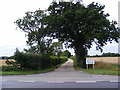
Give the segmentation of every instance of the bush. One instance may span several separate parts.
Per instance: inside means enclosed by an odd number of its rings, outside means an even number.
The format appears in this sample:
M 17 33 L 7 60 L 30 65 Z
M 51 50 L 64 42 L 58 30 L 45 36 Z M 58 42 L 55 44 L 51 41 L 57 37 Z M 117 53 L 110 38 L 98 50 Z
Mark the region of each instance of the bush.
M 51 61 L 50 59 L 51 63 L 51 65 L 54 66 L 60 64 L 61 64 L 67 61 L 69 59 L 66 57 L 62 57 L 52 56 L 50 57 Z
M 71 56 L 70 58 L 75 61 L 77 60 L 76 57 L 77 56 Z
M 18 53 L 15 55 L 15 59 L 18 64 L 20 64 L 20 67 L 23 69 L 34 69 L 38 70 L 36 69 L 41 69 L 49 67 L 49 65 L 48 65 L 50 62 L 49 57 L 41 56 L 41 55 L 29 53 L 30 54 L 24 53 Z
M 0 70 L 5 71 L 16 71 L 20 70 L 20 68 L 16 66 L 2 66 L 1 68 L 0 66 L 1 69 Z
M 69 59 L 66 57 L 60 57 L 61 63 L 63 63 L 67 61 Z
M 27 53 L 17 52 L 15 55 L 15 59 L 17 64 L 19 64 L 21 69 L 33 69 L 34 70 L 43 69 L 47 68 L 52 67 L 65 62 L 66 60 L 67 62 L 67 58 L 63 57 L 50 57 L 43 55 L 36 54 L 30 53 L 29 54 Z

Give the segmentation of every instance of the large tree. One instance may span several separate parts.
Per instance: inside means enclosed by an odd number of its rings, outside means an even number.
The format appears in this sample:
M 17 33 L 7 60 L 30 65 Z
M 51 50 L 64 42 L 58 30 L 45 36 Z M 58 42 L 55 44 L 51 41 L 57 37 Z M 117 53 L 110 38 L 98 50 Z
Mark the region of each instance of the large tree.
M 114 26 L 117 24 L 116 21 L 114 21 L 110 22 L 107 18 L 109 16 L 108 12 L 106 15 L 103 10 L 105 6 L 103 6 L 97 3 L 92 3 L 87 6 L 80 4 L 82 3 L 76 2 L 77 3 L 69 2 L 62 2 L 56 3 L 58 2 L 53 2 L 48 9 L 49 13 L 48 20 L 48 27 L 51 32 L 57 39 L 58 37 L 60 41 L 66 42 L 70 42 L 69 47 L 70 47 L 74 48 L 76 55 L 77 59 L 77 63 L 80 67 L 85 68 L 85 62 L 88 49 L 90 49 L 92 45 L 92 41 L 93 43 L 94 41 L 97 46 L 96 49 L 99 50 L 99 48 L 102 52 L 102 47 L 108 43 L 106 42 L 112 42 L 114 39 L 117 43 L 118 41 L 119 36 L 118 29 Z
M 39 14 L 31 14 L 29 13 L 22 19 L 17 20 L 16 23 L 21 29 L 25 31 L 29 31 L 28 34 L 29 39 L 27 40 L 30 42 L 37 41 L 41 40 L 41 38 L 46 36 L 55 39 L 56 37 L 59 41 L 64 43 L 69 47 L 73 48 L 75 51 L 77 59 L 77 63 L 81 68 L 85 68 L 85 63 L 87 52 L 91 47 L 93 42 L 97 45 L 96 48 L 98 50 L 100 49 L 102 52 L 102 47 L 108 43 L 106 42 L 112 42 L 114 39 L 117 43 L 118 41 L 119 35 L 118 30 L 115 25 L 117 24 L 116 21 L 111 21 L 106 18 L 110 15 L 107 13 L 106 15 L 103 10 L 105 8 L 104 4 L 103 6 L 97 3 L 92 3 L 86 6 L 82 4 L 79 2 L 74 3 L 72 2 L 52 2 L 52 3 L 46 11 L 44 11 L 44 13 L 39 10 L 34 12 L 35 13 L 36 12 Z M 46 14 L 46 15 L 44 14 L 45 12 Z

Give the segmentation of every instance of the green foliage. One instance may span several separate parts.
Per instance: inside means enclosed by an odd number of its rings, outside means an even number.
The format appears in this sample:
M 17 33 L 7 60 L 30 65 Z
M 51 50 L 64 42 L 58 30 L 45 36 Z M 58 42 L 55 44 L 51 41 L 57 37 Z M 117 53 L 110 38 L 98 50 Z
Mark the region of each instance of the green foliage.
M 79 66 L 77 64 L 77 60 L 76 56 L 72 56 L 70 57 L 73 61 L 73 66 L 77 71 Z
M 0 67 L 1 69 L 0 70 L 5 71 L 17 71 L 21 69 L 17 66 L 2 66 Z
M 60 65 L 56 65 L 58 66 L 53 67 L 40 70 L 24 70 L 10 71 L 0 71 L 1 74 L 4 75 L 22 75 L 35 74 L 43 73 L 47 72 L 52 71 L 58 67 Z
M 95 69 L 87 69 L 89 70 L 82 69 L 80 69 L 89 73 L 96 74 L 102 74 L 105 75 L 103 74 L 108 75 L 119 75 L 120 77 L 120 74 L 119 69 L 120 65 L 115 64 L 111 64 L 100 62 L 96 62 L 95 67 Z
M 51 65 L 54 66 L 59 64 L 64 63 L 69 59 L 65 57 L 62 57 L 52 56 L 50 57 L 51 61 Z
M 119 69 L 120 65 L 114 64 L 109 64 L 101 62 L 97 62 L 95 65 L 95 69 L 83 69 L 78 66 L 75 61 L 74 59 L 74 69 L 77 70 L 84 71 L 91 74 L 95 74 L 108 75 L 119 75 L 120 77 L 120 74 Z M 74 58 L 75 58 L 75 57 L 74 56 Z
M 27 69 L 25 68 L 30 69 L 41 69 L 49 67 L 49 65 L 50 61 L 48 57 L 35 54 L 30 53 L 30 54 L 23 53 L 19 53 L 15 55 L 15 59 L 18 64 L 20 64 L 20 67 L 23 69 Z
M 67 50 L 66 49 L 63 53 L 62 51 L 62 56 L 64 56 L 70 58 L 71 57 L 71 53 Z
M 92 42 L 95 42 L 97 46 L 97 49 L 101 49 L 101 47 L 105 45 L 107 41 L 115 40 L 117 41 L 119 34 L 117 30 L 114 25 L 117 23 L 115 21 L 111 22 L 107 19 L 105 19 L 109 16 L 108 14 L 104 14 L 104 12 L 103 10 L 105 6 L 100 5 L 97 3 L 92 3 L 90 4 L 86 7 L 83 5 L 79 3 L 65 2 L 58 2 L 60 3 L 53 2 L 48 9 L 48 11 L 50 12 L 50 16 L 49 14 L 48 19 L 50 27 L 52 27 L 51 32 L 52 33 L 56 33 L 56 38 L 59 38 L 61 42 L 62 41 L 66 41 L 71 42 L 70 46 L 73 47 L 75 47 L 77 44 L 78 43 L 82 45 L 85 45 L 85 48 L 91 48 Z M 114 37 L 113 35 L 116 33 L 116 34 Z M 59 31 L 59 35 L 58 33 Z
M 41 55 L 32 53 L 25 53 L 19 52 L 19 51 L 18 49 L 15 53 L 15 58 L 16 62 L 20 67 L 22 69 L 34 69 L 35 70 L 48 68 L 52 67 L 65 62 L 66 60 L 67 62 L 67 58 L 63 57 L 65 58 L 61 57 L 50 57 L 45 55 Z
M 24 52 L 27 53 L 33 53 L 38 54 L 52 56 L 50 55 L 60 56 L 59 53 L 59 51 L 60 53 L 63 48 L 62 44 L 59 42 L 54 42 L 49 45 L 46 45 L 47 43 L 46 44 L 47 40 L 46 42 L 42 42 L 40 46 L 41 48 L 41 50 L 37 49 L 40 47 L 38 45 L 34 46 L 32 46 L 28 49 L 24 49 Z
M 61 43 L 59 42 L 55 42 L 53 43 L 52 43 L 51 47 L 53 55 L 54 55 L 59 57 L 59 53 L 61 50 L 62 48 L 63 50 L 63 47 Z
M 75 61 L 76 60 L 76 56 L 71 56 L 70 58 Z
M 19 67 L 11 66 L 4 66 L 0 67 L 0 72 L 1 70 L 3 75 L 8 75 L 6 74 L 11 75 L 16 75 L 29 74 L 35 74 L 45 72 L 51 71 L 55 69 L 63 63 L 67 61 L 68 59 L 65 57 L 61 57 L 59 58 L 55 56 L 51 56 L 50 59 L 51 62 L 50 63 L 51 66 L 47 68 L 36 70 L 35 69 L 33 70 L 26 68 L 24 70 Z
M 66 2 L 58 2 L 60 3 L 53 2 L 48 9 L 48 10 L 50 13 L 49 17 L 48 15 L 49 26 L 51 29 L 51 33 L 56 33 L 56 35 L 54 34 L 57 39 L 58 37 L 60 41 L 65 42 L 70 42 L 69 47 L 71 47 L 75 49 L 77 60 L 78 65 L 79 65 L 83 68 L 85 68 L 85 58 L 87 54 L 87 50 L 91 48 L 93 41 L 97 45 L 96 49 L 99 50 L 99 48 L 102 52 L 102 47 L 107 44 L 106 43 L 106 42 L 110 42 L 113 40 L 117 41 L 120 36 L 119 37 L 118 29 L 114 26 L 116 25 L 116 21 L 112 21 L 111 23 L 108 19 L 106 19 L 109 15 L 110 14 L 105 14 L 103 10 L 105 6 L 100 5 L 97 3 L 92 3 L 90 4 L 86 7 L 83 5 L 77 2 L 78 3 Z M 52 34 L 49 35 L 53 36 Z
M 47 47 L 45 50 L 44 46 L 47 45 L 49 46 L 52 41 L 52 39 L 58 39 L 59 41 L 60 42 L 65 43 L 66 47 L 70 47 L 74 49 L 76 54 L 77 62 L 77 63 L 80 67 L 85 68 L 85 59 L 87 55 L 88 50 L 91 48 L 93 41 L 96 45 L 96 49 L 102 51 L 102 47 L 107 44 L 107 42 L 113 43 L 112 42 L 113 40 L 117 42 L 118 42 L 118 38 L 120 37 L 118 30 L 115 25 L 118 23 L 115 21 L 110 21 L 106 18 L 110 15 L 107 13 L 105 14 L 103 10 L 106 7 L 104 6 L 94 2 L 86 6 L 82 4 L 79 2 L 74 3 L 72 2 L 68 2 L 62 1 L 64 2 L 52 2 L 52 3 L 48 8 L 48 9 L 44 11 L 40 10 L 36 10 L 35 12 L 27 12 L 25 17 L 23 19 L 19 19 L 15 22 L 20 29 L 27 33 L 28 39 L 28 44 L 30 45 L 37 44 L 38 48 L 38 49 L 41 53 L 43 50 L 46 54 Z M 43 42 L 45 37 L 50 37 L 50 38 L 47 42 Z M 46 12 L 47 14 L 47 15 L 45 14 Z
M 86 70 L 88 69 L 81 69 L 81 70 L 90 74 L 97 74 L 101 75 L 99 74 L 104 75 L 113 75 L 120 76 L 120 72 L 112 70 L 102 69 L 93 69 L 95 70 L 91 69 Z

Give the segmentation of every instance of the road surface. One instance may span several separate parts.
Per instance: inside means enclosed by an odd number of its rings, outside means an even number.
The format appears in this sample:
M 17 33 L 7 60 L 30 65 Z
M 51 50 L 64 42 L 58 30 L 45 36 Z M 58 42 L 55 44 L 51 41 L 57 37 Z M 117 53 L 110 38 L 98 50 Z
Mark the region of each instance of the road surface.
M 73 62 L 70 58 L 68 61 L 55 70 L 51 72 L 39 74 L 27 75 L 18 75 L 8 76 L 4 76 L 0 77 L 2 80 L 2 88 L 118 88 L 118 76 L 106 75 L 95 75 L 86 73 L 82 71 L 77 71 L 73 69 Z

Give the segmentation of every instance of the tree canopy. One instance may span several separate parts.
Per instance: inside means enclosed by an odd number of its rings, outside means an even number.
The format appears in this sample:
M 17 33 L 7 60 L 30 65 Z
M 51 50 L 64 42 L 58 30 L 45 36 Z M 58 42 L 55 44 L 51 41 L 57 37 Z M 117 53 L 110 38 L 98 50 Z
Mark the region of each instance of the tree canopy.
M 31 45 L 33 45 L 36 41 L 39 46 L 44 37 L 48 37 L 52 38 L 48 40 L 52 41 L 50 40 L 54 39 L 58 39 L 59 41 L 60 42 L 65 43 L 68 47 L 69 48 L 70 47 L 74 49 L 77 57 L 77 63 L 80 67 L 85 68 L 85 62 L 87 54 L 87 52 L 91 47 L 93 42 L 97 45 L 96 48 L 97 50 L 101 50 L 102 52 L 102 47 L 108 43 L 106 42 L 112 42 L 113 40 L 117 42 L 118 42 L 118 38 L 120 37 L 118 31 L 118 27 L 117 29 L 115 25 L 118 23 L 115 21 L 111 21 L 106 18 L 110 15 L 107 13 L 105 14 L 103 8 L 104 10 L 105 6 L 94 2 L 86 6 L 82 4 L 79 2 L 73 3 L 75 2 L 64 2 L 66 1 L 59 2 L 55 2 L 55 1 L 51 3 L 51 4 L 48 8 L 48 9 L 44 11 L 40 10 L 36 10 L 35 12 L 27 12 L 25 17 L 22 19 L 18 19 L 16 22 L 17 26 L 21 29 L 27 33 L 28 39 L 28 43 Z
M 62 56 L 64 56 L 70 58 L 72 56 L 70 52 L 67 50 L 66 50 L 62 52 Z

